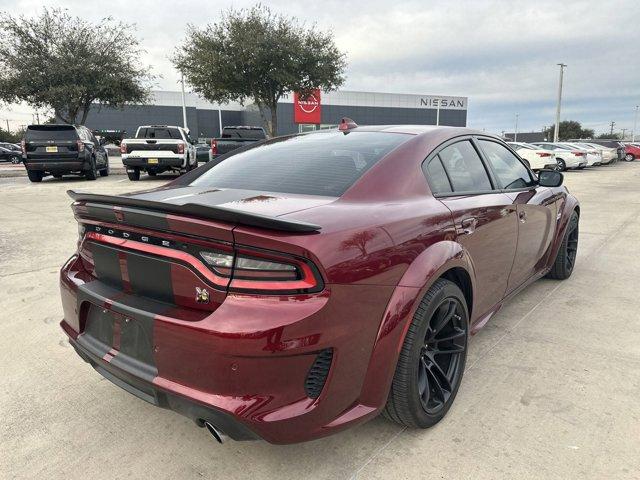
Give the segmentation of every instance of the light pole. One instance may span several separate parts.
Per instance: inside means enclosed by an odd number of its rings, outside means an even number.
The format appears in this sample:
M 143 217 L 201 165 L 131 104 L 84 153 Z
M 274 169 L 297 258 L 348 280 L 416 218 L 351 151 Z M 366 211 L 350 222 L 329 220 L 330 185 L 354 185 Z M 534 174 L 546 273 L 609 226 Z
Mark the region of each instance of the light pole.
M 182 71 L 181 74 L 181 79 L 182 101 L 182 105 L 183 121 L 183 125 L 186 130 L 187 128 L 187 124 L 186 105 L 185 96 L 184 77 Z
M 634 120 L 632 135 L 632 142 L 635 142 L 635 140 L 637 124 L 638 111 L 640 106 L 636 105 L 635 107 Z
M 517 142 L 518 126 L 518 121 L 519 115 L 517 112 L 515 115 L 515 125 L 514 138 L 514 142 Z
M 568 65 L 559 62 L 560 70 L 559 83 L 557 103 L 556 119 L 554 133 L 554 142 L 558 142 L 559 138 L 559 128 L 561 108 L 561 104 L 563 83 L 563 76 L 564 68 Z

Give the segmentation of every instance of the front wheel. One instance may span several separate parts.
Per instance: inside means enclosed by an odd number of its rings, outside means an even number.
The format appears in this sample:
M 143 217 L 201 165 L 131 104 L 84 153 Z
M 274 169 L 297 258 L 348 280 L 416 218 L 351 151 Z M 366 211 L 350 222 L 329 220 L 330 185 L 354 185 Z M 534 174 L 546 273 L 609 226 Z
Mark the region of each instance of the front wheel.
M 579 218 L 577 213 L 573 211 L 569 223 L 551 270 L 547 275 L 548 278 L 563 280 L 570 277 L 574 268 L 577 255 L 579 232 Z
M 98 173 L 95 158 L 91 158 L 89 161 L 89 169 L 85 171 L 84 177 L 88 180 L 96 180 L 98 176 Z
M 425 428 L 433 426 L 443 418 L 454 401 L 463 375 L 467 352 L 468 330 L 468 311 L 464 295 L 457 285 L 445 279 L 438 279 L 425 295 L 415 313 L 400 353 L 388 399 L 383 414 L 388 418 L 406 427 Z

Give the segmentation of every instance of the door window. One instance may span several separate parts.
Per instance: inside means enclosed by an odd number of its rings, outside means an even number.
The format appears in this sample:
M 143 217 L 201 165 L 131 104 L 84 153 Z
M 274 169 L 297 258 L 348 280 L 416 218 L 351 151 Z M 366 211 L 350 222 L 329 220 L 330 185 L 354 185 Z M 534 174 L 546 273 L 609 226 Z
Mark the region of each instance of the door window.
M 511 152 L 505 147 L 497 142 L 479 139 L 479 142 L 483 151 L 497 178 L 502 187 L 506 189 L 514 189 L 525 188 L 534 185 L 534 181 L 529 171 L 521 161 Z
M 438 155 L 427 164 L 424 170 L 426 176 L 432 192 L 434 195 L 448 193 L 452 193 L 452 188 L 440 159 Z
M 479 192 L 493 190 L 489 177 L 480 157 L 469 140 L 458 142 L 443 149 L 439 154 L 443 166 L 450 180 L 454 192 Z

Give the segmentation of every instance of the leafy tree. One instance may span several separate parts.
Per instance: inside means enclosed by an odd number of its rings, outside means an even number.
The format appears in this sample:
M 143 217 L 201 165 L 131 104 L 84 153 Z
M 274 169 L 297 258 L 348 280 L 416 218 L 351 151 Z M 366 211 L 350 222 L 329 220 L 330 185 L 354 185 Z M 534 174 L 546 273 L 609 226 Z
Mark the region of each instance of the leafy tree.
M 595 130 L 582 128 L 581 122 L 570 120 L 560 121 L 559 128 L 559 141 L 563 141 L 572 139 L 589 138 L 593 138 Z M 551 141 L 553 141 L 555 126 L 551 126 L 544 131 L 546 137 Z
M 595 137 L 597 139 L 610 139 L 619 140 L 621 139 L 621 135 L 617 133 L 615 133 L 611 134 L 610 132 L 607 132 L 600 134 Z
M 77 17 L 70 16 L 65 10 L 45 9 L 38 18 L 15 17 L 1 11 L 3 26 L 0 32 L 0 101 L 11 103 L 22 101 L 36 108 L 51 108 L 57 117 L 68 124 L 78 121 L 83 124 L 93 103 L 119 108 L 128 103 L 147 103 L 149 96 L 152 77 L 149 68 L 140 66 L 139 56 L 141 52 L 137 39 L 129 33 L 133 27 L 107 17 L 94 24 Z
M 258 107 L 262 118 L 271 135 L 277 135 L 277 103 L 283 94 L 296 91 L 305 96 L 314 89 L 333 90 L 344 83 L 345 57 L 335 45 L 332 33 L 318 31 L 315 26 L 307 27 L 293 18 L 273 13 L 268 7 L 257 5 L 249 9 L 231 9 L 224 12 L 220 20 L 201 29 L 190 25 L 184 43 L 176 49 L 172 60 L 174 64 L 194 90 L 210 101 L 217 102 L 237 101 L 243 103 L 248 99 L 253 100 Z
M 0 127 L 0 142 L 17 143 L 21 140 L 21 135 L 20 137 L 19 132 L 14 132 L 8 131 Z

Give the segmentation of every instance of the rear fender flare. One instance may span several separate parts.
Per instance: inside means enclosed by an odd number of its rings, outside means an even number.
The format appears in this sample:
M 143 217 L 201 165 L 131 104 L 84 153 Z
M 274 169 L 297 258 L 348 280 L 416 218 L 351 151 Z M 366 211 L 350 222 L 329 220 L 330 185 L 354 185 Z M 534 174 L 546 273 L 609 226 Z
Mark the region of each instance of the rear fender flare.
M 562 210 L 556 231 L 556 235 L 554 239 L 553 244 L 548 260 L 547 268 L 550 269 L 555 261 L 557 255 L 566 231 L 571 216 L 574 211 L 578 211 L 579 215 L 580 208 L 579 203 L 576 198 L 571 195 L 567 195 L 566 199 L 562 206 Z
M 464 248 L 458 243 L 451 241 L 441 241 L 427 248 L 413 261 L 403 276 L 391 297 L 384 312 L 373 348 L 361 396 L 361 403 L 380 409 L 384 407 L 399 355 L 410 323 L 421 300 L 433 283 L 447 271 L 456 267 L 465 269 L 470 277 L 472 291 L 475 291 L 475 276 L 470 257 Z

